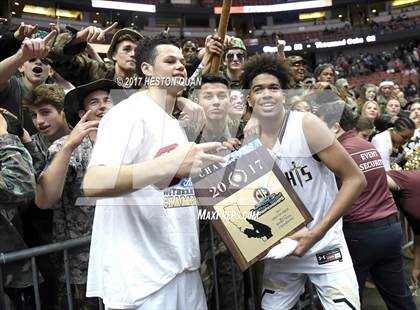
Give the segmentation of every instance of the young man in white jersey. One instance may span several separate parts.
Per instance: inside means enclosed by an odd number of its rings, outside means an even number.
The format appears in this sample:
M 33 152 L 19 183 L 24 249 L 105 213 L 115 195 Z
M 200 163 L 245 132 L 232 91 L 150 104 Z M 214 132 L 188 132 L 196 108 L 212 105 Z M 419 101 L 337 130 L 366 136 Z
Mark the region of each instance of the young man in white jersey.
M 308 277 L 316 287 L 321 301 L 325 309 L 360 309 L 357 281 L 342 231 L 341 217 L 359 196 L 366 184 L 365 178 L 351 158 L 336 140 L 322 121 L 312 114 L 294 111 L 289 113 L 284 108 L 285 95 L 282 90 L 288 87 L 291 77 L 290 68 L 274 55 L 263 54 L 252 57 L 245 65 L 242 80 L 243 89 L 250 89 L 248 102 L 253 109 L 253 117 L 257 118 L 261 127 L 261 141 L 270 151 L 275 158 L 277 163 L 314 219 L 306 228 L 289 237 L 299 242 L 293 254 L 282 259 L 266 259 L 263 284 L 262 308 L 266 310 L 289 309 L 295 305 L 304 289 L 305 282 Z M 337 190 L 334 173 L 345 181 L 339 192 Z
M 198 238 L 198 219 L 194 193 L 190 179 L 179 180 L 193 174 L 198 174 L 204 161 L 223 162 L 221 157 L 206 153 L 220 148 L 220 143 L 190 144 L 177 121 L 171 116 L 177 95 L 183 88 L 180 78 L 186 78 L 185 61 L 181 51 L 171 39 L 164 37 L 156 37 L 142 42 L 136 55 L 139 76 L 153 80 L 146 91 L 136 93 L 116 106 L 104 116 L 99 126 L 96 142 L 84 181 L 84 189 L 87 196 L 109 198 L 97 200 L 93 229 L 88 275 L 87 296 L 97 296 L 102 298 L 107 309 L 206 309 L 206 302 L 199 273 L 200 257 Z M 173 182 L 177 185 L 167 189 Z M 158 81 L 164 78 L 164 83 Z

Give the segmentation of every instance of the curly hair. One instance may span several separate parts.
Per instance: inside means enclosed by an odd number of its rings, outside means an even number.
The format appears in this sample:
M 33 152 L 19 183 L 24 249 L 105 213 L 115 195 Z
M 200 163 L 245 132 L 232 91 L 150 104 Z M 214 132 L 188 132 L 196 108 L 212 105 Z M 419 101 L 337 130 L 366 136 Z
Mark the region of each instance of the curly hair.
M 288 63 L 279 59 L 277 55 L 271 54 L 261 54 L 250 57 L 244 65 L 243 70 L 244 70 L 241 76 L 241 84 L 243 89 L 250 89 L 253 79 L 258 75 L 266 73 L 275 76 L 279 81 L 283 89 L 289 88 L 292 82 L 293 75 L 290 67 Z
M 148 62 L 146 63 L 154 64 L 157 54 L 156 47 L 159 45 L 173 45 L 179 48 L 179 41 L 175 37 L 167 36 L 163 34 L 160 34 L 152 38 L 146 38 L 142 40 L 137 48 L 135 57 L 136 61 L 136 69 L 138 76 L 143 78 L 144 75 L 141 69 L 142 62 Z
M 49 104 L 56 108 L 58 112 L 62 112 L 64 105 L 64 100 L 65 94 L 63 88 L 57 85 L 42 84 L 34 88 L 23 100 L 23 107 L 27 109 L 31 107 L 38 107 L 42 105 Z

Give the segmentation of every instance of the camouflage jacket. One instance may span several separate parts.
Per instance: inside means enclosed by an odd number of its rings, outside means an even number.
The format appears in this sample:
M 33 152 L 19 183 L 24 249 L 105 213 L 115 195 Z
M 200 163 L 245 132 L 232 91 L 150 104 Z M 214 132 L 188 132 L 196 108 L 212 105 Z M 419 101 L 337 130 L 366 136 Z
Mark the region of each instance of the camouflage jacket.
M 219 142 L 223 142 L 227 141 L 231 138 L 237 137 L 237 134 L 244 128 L 241 128 L 241 120 L 232 120 L 228 118 L 226 121 L 225 128 L 221 133 L 215 134 L 209 131 L 207 131 L 205 127 L 201 130 L 195 126 L 190 121 L 187 127 L 184 127 L 185 132 L 189 141 L 195 141 L 196 143 L 215 142 L 213 141 Z
M 48 58 L 54 70 L 58 72 L 64 79 L 70 82 L 76 87 L 85 84 L 101 79 L 109 79 L 113 80 L 115 75 L 115 68 L 113 64 L 102 62 L 92 59 L 84 52 L 87 45 L 86 43 L 81 43 L 76 45 L 70 46 L 67 44 L 74 38 L 74 34 L 70 33 L 63 33 L 58 36 L 48 54 Z
M 79 205 L 78 198 L 83 198 L 82 184 L 83 178 L 88 165 L 93 147 L 89 137 L 85 137 L 80 145 L 72 152 L 61 199 L 53 208 L 53 240 L 58 242 L 90 235 L 92 231 L 95 205 Z M 69 252 L 70 263 L 71 283 L 76 284 L 86 284 L 89 253 L 89 248 L 78 248 Z M 68 136 L 64 136 L 53 143 L 48 151 L 48 163 L 51 163 L 55 156 L 61 149 Z M 59 277 L 64 281 L 63 272 Z
M 40 133 L 37 133 L 31 136 L 32 141 L 24 144 L 24 145 L 31 155 L 35 172 L 36 180 L 44 169 L 47 163 L 47 156 L 48 148 L 50 147 L 51 143 L 46 136 Z
M 234 81 L 230 79 L 226 71 L 222 71 L 224 72 L 218 72 L 220 73 L 228 80 L 229 84 L 229 89 L 241 89 L 240 81 Z
M 28 152 L 23 146 L 17 136 L 7 134 L 0 136 L 0 165 L 1 169 L 0 178 L 0 252 L 5 253 L 28 248 L 22 238 L 22 225 L 18 207 L 33 199 L 35 191 L 35 181 L 31 158 Z M 31 285 L 32 281 L 30 265 L 28 261 L 19 262 L 8 264 L 3 275 L 4 285 L 8 287 L 13 287 L 17 288 Z
M 378 94 L 376 98 L 376 101 L 382 110 L 384 110 L 385 107 L 388 100 L 392 98 L 390 98 L 388 99 L 383 96 L 384 95 Z

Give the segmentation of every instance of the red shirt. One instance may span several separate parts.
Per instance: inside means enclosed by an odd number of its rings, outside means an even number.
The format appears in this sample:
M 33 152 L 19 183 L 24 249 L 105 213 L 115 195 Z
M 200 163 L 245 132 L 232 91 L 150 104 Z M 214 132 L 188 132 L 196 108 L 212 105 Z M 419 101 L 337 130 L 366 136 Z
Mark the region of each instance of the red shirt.
M 387 173 L 397 184 L 400 188 L 400 191 L 394 193 L 397 202 L 399 207 L 405 212 L 416 218 L 418 220 L 420 220 L 420 170 L 411 170 L 407 171 L 388 171 Z
M 353 205 L 348 213 L 344 217 L 344 222 L 358 223 L 374 221 L 385 218 L 398 212 L 391 193 L 388 188 L 386 174 L 381 157 L 376 149 L 371 143 L 356 136 L 354 131 L 347 131 L 337 139 L 351 156 L 363 173 L 367 182 L 367 186 L 357 201 Z

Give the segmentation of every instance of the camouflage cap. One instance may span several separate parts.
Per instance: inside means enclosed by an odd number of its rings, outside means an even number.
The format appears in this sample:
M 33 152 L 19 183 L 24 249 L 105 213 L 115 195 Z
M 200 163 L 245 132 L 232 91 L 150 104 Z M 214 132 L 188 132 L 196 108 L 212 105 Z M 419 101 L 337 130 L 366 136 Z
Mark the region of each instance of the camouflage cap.
M 305 59 L 302 57 L 297 55 L 293 55 L 288 57 L 287 56 L 287 61 L 288 61 L 290 65 L 292 65 L 299 62 L 306 63 Z
M 124 35 L 127 34 L 131 35 L 137 39 L 140 40 L 144 39 L 143 35 L 139 32 L 131 28 L 123 28 L 125 29 L 118 30 L 114 35 L 112 38 L 109 48 L 107 52 L 107 56 L 110 60 L 112 59 L 112 55 L 115 51 L 116 46 L 119 38 Z
M 226 50 L 233 49 L 241 49 L 245 51 L 246 51 L 246 48 L 244 43 L 242 39 L 235 37 L 231 37 L 231 38 L 227 47 Z

